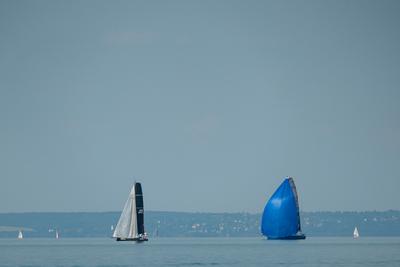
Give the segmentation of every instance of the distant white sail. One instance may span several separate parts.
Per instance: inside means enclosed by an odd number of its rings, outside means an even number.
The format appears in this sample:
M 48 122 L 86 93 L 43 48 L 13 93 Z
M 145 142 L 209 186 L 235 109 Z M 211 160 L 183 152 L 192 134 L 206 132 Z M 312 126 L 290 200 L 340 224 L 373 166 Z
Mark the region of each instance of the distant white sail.
M 18 237 L 16 238 L 20 239 L 23 239 L 23 235 L 22 230 L 19 230 Z
M 112 224 L 111 226 L 111 231 L 115 230 L 114 229 L 114 226 Z
M 136 238 L 138 235 L 136 213 L 135 190 L 135 186 L 133 186 L 130 193 L 115 229 L 113 236 L 115 238 L 121 238 L 125 239 L 132 238 Z
M 356 226 L 353 233 L 353 237 L 355 238 L 359 238 L 359 233 L 357 228 Z
M 59 239 L 59 234 L 57 229 L 56 228 L 55 237 L 57 239 Z

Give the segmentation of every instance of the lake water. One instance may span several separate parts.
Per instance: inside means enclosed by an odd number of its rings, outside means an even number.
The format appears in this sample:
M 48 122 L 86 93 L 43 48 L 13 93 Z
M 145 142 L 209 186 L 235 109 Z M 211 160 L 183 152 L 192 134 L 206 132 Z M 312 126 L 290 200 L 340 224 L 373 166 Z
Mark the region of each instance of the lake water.
M 309 238 L 305 240 L 293 241 L 270 241 L 259 238 L 178 238 L 172 239 L 162 238 L 152 239 L 148 242 L 139 244 L 127 242 L 116 242 L 111 239 L 100 239 L 94 238 L 80 239 L 76 238 L 64 239 L 26 239 L 22 240 L 10 239 L 0 239 L 0 266 L 68 266 L 72 267 L 85 266 L 115 266 L 119 267 L 132 266 L 239 266 L 386 266 L 400 266 L 400 238 L 371 238 L 354 239 L 350 238 Z

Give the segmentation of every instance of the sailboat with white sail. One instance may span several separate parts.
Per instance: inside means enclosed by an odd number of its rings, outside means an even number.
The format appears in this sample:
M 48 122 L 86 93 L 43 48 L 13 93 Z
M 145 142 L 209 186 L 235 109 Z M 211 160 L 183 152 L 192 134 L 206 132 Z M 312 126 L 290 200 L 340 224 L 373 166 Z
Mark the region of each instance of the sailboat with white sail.
M 116 241 L 138 241 L 136 242 L 148 241 L 147 234 L 144 229 L 144 204 L 143 199 L 142 188 L 140 183 L 135 182 L 132 188 L 128 198 L 126 202 L 120 217 L 113 234 L 113 238 L 116 238 Z
M 23 239 L 23 235 L 22 230 L 19 230 L 19 232 L 17 238 L 18 239 Z
M 353 238 L 357 239 L 358 237 L 359 239 L 359 234 L 358 229 L 356 226 L 353 232 Z
M 59 233 L 57 229 L 56 228 L 55 234 L 55 238 L 58 239 L 59 239 Z

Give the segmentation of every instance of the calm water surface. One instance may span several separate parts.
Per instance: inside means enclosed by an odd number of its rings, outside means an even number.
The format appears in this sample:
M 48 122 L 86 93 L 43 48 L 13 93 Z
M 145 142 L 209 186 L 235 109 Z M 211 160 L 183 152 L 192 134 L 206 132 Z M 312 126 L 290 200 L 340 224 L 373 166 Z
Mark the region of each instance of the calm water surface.
M 22 240 L 10 239 L 0 239 L 0 266 L 69 266 L 73 267 L 84 266 L 116 266 L 120 267 L 133 266 L 271 266 L 400 266 L 400 238 L 361 238 L 357 240 L 350 238 L 310 238 L 300 241 L 270 241 L 257 238 L 182 238 L 170 239 L 164 238 L 152 239 L 148 242 L 140 244 L 125 242 L 116 242 L 111 239 L 74 239 L 26 239 Z

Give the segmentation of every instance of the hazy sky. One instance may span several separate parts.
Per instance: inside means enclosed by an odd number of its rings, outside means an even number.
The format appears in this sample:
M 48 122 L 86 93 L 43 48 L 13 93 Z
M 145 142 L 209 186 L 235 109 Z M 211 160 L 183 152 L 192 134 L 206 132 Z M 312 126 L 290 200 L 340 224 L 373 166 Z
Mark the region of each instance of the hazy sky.
M 143 183 L 146 210 L 203 211 L 238 211 L 261 212 L 267 199 L 287 174 L 293 176 L 297 185 L 302 210 L 373 210 L 400 209 L 400 1 L 203 1 L 8 1 L 0 0 L 0 212 L 39 211 L 100 211 L 121 210 L 135 179 Z

